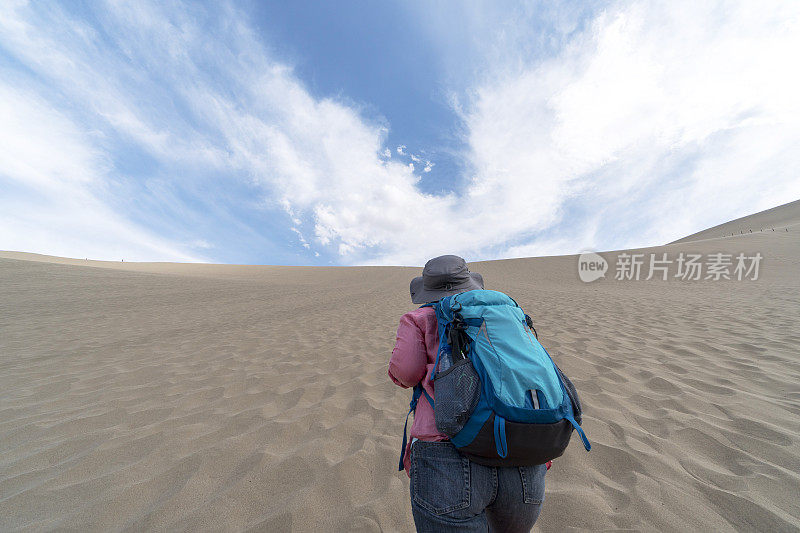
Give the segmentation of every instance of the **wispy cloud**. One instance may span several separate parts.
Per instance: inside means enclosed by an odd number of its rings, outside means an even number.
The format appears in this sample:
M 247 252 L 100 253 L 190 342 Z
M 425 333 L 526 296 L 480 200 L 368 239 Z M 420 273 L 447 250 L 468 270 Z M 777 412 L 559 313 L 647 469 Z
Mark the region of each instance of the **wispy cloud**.
M 0 13 L 0 185 L 0 247 L 69 255 L 153 259 L 204 259 L 195 252 L 218 254 L 262 245 L 293 262 L 315 262 L 418 264 L 438 253 L 460 253 L 475 259 L 663 242 L 730 217 L 800 197 L 799 167 L 798 73 L 790 67 L 792 50 L 800 49 L 797 4 L 755 8 L 733 3 L 718 9 L 692 3 L 661 5 L 637 2 L 616 4 L 578 25 L 573 14 L 548 11 L 553 45 L 540 31 L 541 55 L 525 41 L 543 22 L 535 10 L 518 14 L 497 32 L 486 28 L 488 56 L 474 58 L 480 74 L 466 87 L 455 87 L 453 103 L 462 118 L 465 170 L 448 193 L 424 193 L 420 181 L 435 165 L 421 154 L 386 146 L 387 126 L 348 101 L 312 96 L 289 65 L 268 53 L 242 13 L 223 3 L 210 6 L 111 2 L 89 16 L 34 4 L 5 4 Z M 479 7 L 495 12 L 488 20 L 503 18 L 491 3 Z
M 102 200 L 106 186 L 105 179 L 111 163 L 96 146 L 98 133 L 84 130 L 44 101 L 24 91 L 0 84 L 0 174 L 4 189 L 0 197 L 0 241 L 4 249 L 42 252 L 51 254 L 109 259 L 143 259 L 158 258 L 164 260 L 200 261 L 202 256 L 180 250 L 174 244 L 129 222 L 110 205 Z
M 599 14 L 557 54 L 544 61 L 529 61 L 509 50 L 508 61 L 494 70 L 496 77 L 480 84 L 461 105 L 470 149 L 466 153 L 474 170 L 467 194 L 472 203 L 486 206 L 479 217 L 500 236 L 534 232 L 525 245 L 506 250 L 511 253 L 572 253 L 584 247 L 613 247 L 662 243 L 707 226 L 800 197 L 800 180 L 796 174 L 800 156 L 793 148 L 800 140 L 800 106 L 794 95 L 800 88 L 800 75 L 788 66 L 800 44 L 800 10 L 795 2 L 778 5 L 680 3 L 624 2 Z
M 103 32 L 66 12 L 37 12 L 33 5 L 6 6 L 0 33 L 4 49 L 27 69 L 10 69 L 27 91 L 43 102 L 49 113 L 72 117 L 72 130 L 93 130 L 97 135 L 85 138 L 86 149 L 107 163 L 92 174 L 98 184 L 97 204 L 127 208 L 119 223 L 136 216 L 107 186 L 122 179 L 119 160 L 131 153 L 151 159 L 154 173 L 172 189 L 197 194 L 197 184 L 229 179 L 260 188 L 264 201 L 262 205 L 280 225 L 282 210 L 285 227 L 310 249 L 304 235 L 309 230 L 319 248 L 332 247 L 346 262 L 353 251 L 389 243 L 393 234 L 404 232 L 404 215 L 435 208 L 446 199 L 422 197 L 414 188 L 418 179 L 405 164 L 381 160 L 385 127 L 361 117 L 359 110 L 330 99 L 313 99 L 287 66 L 270 58 L 239 13 L 227 8 L 212 13 L 166 8 L 147 3 L 111 4 L 98 14 Z M 58 211 L 65 225 L 37 224 L 46 217 L 12 221 L 6 227 L 20 238 L 3 240 L 4 245 L 53 252 L 53 243 L 70 234 L 59 250 L 91 250 L 94 255 L 108 256 L 112 253 L 89 232 L 75 231 L 69 223 L 81 219 L 79 211 Z M 190 217 L 201 217 L 196 201 L 204 208 L 202 197 L 183 202 L 176 196 L 159 196 L 150 175 L 131 177 L 124 185 L 147 199 L 155 217 L 159 211 L 183 211 Z M 48 184 L 37 181 L 30 170 L 10 177 L 11 153 L 2 162 L 4 177 L 17 179 L 29 196 L 52 194 Z M 30 138 L 34 150 L 25 156 L 33 160 L 44 156 L 42 147 L 53 143 L 71 152 L 69 139 L 81 138 L 71 131 L 47 142 Z M 227 198 L 229 212 L 247 208 L 248 198 Z M 29 202 L 25 210 L 55 216 L 47 204 Z M 99 165 L 77 161 L 75 174 L 86 174 Z M 38 121 L 28 107 L 22 107 L 20 123 Z M 116 251 L 134 245 L 118 232 Z M 6 135 L 29 137 L 30 133 L 10 126 Z M 162 259 L 164 250 L 156 247 L 144 256 Z M 169 258 L 188 255 L 175 243 Z M 139 231 L 152 220 L 137 225 L 129 220 L 126 227 Z M 8 202 L 19 202 L 20 196 L 8 197 Z M 33 240 L 34 234 L 48 238 Z

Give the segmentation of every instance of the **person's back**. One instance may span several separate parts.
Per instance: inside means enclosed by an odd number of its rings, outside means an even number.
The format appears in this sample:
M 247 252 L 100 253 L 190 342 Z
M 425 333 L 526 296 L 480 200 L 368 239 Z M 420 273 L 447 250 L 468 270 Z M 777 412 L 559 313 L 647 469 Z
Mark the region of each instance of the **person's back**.
M 439 341 L 436 316 L 432 308 L 424 307 L 407 313 L 401 318 L 395 345 L 389 364 L 389 375 L 393 382 L 403 387 L 413 387 L 420 384 L 423 392 L 417 404 L 410 433 L 411 441 L 402 452 L 401 467 L 409 474 L 412 513 L 418 531 L 519 531 L 529 531 L 538 517 L 544 497 L 546 465 L 502 467 L 485 466 L 472 461 L 459 452 L 446 436 L 437 431 L 431 402 L 435 402 L 435 390 L 429 378 L 438 351 Z M 422 276 L 411 281 L 412 303 L 426 304 L 450 295 L 474 289 L 483 289 L 483 281 L 479 274 L 469 272 L 463 259 L 455 256 L 441 256 L 426 263 Z

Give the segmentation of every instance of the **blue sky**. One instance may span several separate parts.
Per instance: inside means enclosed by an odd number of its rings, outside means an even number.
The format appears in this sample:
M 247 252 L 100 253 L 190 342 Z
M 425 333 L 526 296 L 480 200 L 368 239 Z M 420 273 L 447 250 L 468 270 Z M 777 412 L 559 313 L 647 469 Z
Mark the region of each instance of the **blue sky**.
M 660 244 L 715 224 L 800 198 L 800 103 L 800 75 L 793 66 L 800 43 L 799 3 L 501 2 L 148 2 L 32 3 L 12 1 L 0 5 L 0 249 L 99 259 L 200 261 L 271 264 L 421 264 L 431 256 L 457 252 L 470 260 L 571 253 Z

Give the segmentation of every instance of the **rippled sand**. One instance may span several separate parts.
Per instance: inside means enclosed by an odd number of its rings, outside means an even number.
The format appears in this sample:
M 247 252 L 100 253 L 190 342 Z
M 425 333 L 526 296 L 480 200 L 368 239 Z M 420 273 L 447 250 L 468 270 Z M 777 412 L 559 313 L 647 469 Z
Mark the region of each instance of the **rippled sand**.
M 108 263 L 1 252 L 0 271 L 0 530 L 215 529 L 281 531 L 413 531 L 406 476 L 396 465 L 409 393 L 390 383 L 386 370 L 399 316 L 410 308 L 407 283 L 420 269 L 392 267 L 322 268 Z M 769 215 L 769 229 L 740 235 L 737 228 L 765 222 L 762 215 L 729 223 L 739 225 L 642 253 L 717 252 L 763 254 L 759 281 L 614 281 L 615 253 L 603 254 L 612 266 L 605 279 L 587 285 L 578 280 L 575 256 L 472 263 L 490 288 L 509 292 L 535 319 L 541 340 L 577 386 L 586 407 L 584 427 L 595 448 L 588 455 L 576 440 L 548 473 L 546 502 L 536 529 L 556 532 L 569 528 L 654 530 L 797 530 L 800 523 L 800 202 Z

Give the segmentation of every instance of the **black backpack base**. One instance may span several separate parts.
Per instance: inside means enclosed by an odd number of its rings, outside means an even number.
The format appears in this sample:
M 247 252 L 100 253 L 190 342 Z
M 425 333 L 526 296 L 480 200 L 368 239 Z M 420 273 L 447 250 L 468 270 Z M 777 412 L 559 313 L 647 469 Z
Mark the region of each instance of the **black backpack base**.
M 508 455 L 504 458 L 497 455 L 494 433 L 494 424 L 495 414 L 492 413 L 479 431 L 477 435 L 468 445 L 457 449 L 465 456 L 475 463 L 487 466 L 532 466 L 542 464 L 561 456 L 567 448 L 573 429 L 572 425 L 568 420 L 563 419 L 551 424 L 533 424 L 517 423 L 506 420 L 506 434 L 508 441 Z

